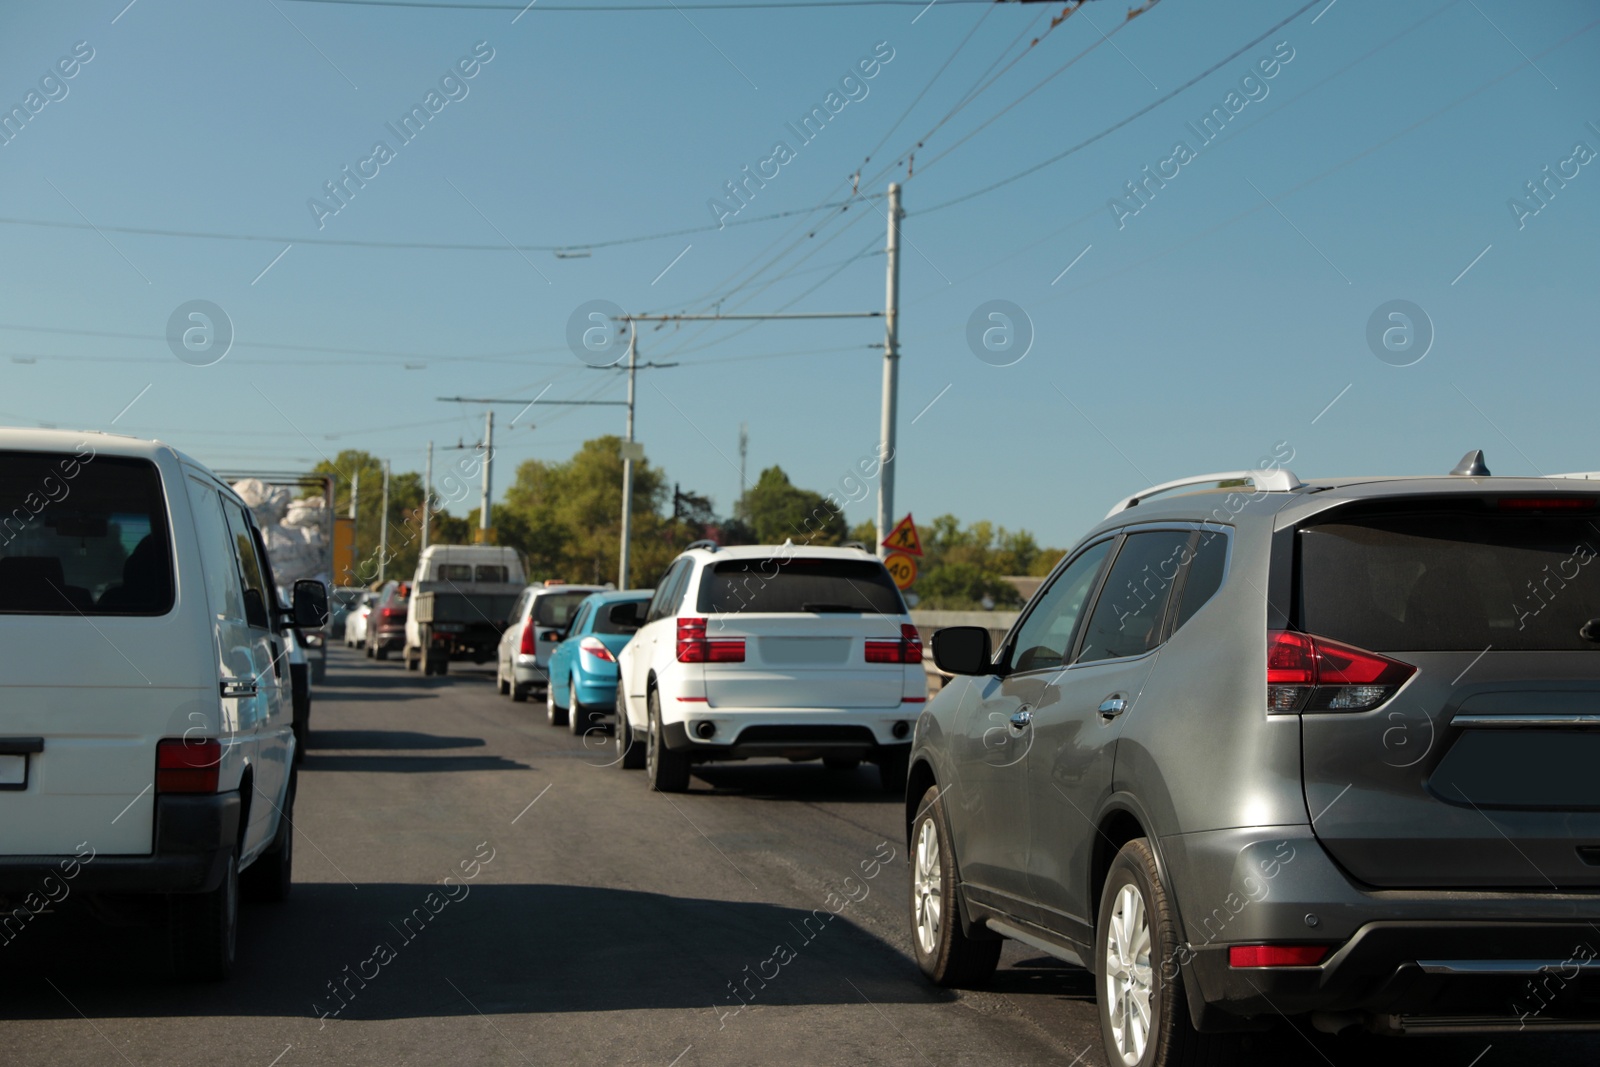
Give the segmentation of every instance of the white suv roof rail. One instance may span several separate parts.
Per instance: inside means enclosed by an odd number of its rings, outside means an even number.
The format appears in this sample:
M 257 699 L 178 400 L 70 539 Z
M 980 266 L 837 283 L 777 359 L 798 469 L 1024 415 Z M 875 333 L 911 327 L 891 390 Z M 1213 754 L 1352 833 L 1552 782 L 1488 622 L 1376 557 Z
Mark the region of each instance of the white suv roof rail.
M 1600 472 L 1575 472 L 1571 473 L 1555 474 L 1545 476 L 1553 479 L 1558 478 L 1569 479 L 1600 480 Z
M 1260 492 L 1289 492 L 1304 485 L 1293 472 L 1286 469 L 1261 470 L 1256 469 L 1207 474 L 1189 477 L 1155 485 L 1122 499 L 1107 514 L 1106 518 L 1110 518 L 1150 497 L 1175 489 L 1225 481 L 1242 480 L 1250 482 Z

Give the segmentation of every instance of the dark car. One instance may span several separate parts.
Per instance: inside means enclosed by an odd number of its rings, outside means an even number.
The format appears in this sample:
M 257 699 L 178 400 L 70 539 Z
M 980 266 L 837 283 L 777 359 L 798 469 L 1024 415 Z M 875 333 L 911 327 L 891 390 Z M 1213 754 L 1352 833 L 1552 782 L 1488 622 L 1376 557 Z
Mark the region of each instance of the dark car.
M 405 630 L 410 583 L 391 581 L 383 586 L 368 618 L 366 644 L 366 656 L 381 660 L 387 659 L 390 653 L 403 650 L 405 645 Z
M 983 628 L 942 629 L 931 640 L 938 667 L 956 675 L 917 723 L 905 812 L 912 857 L 912 940 L 919 965 L 937 982 L 961 987 L 988 979 L 1005 937 L 1093 970 L 1108 1061 L 1123 1066 L 1210 1063 L 1231 1030 L 1266 1028 L 1283 1016 L 1302 1028 L 1404 1034 L 1600 1028 L 1595 946 L 1600 938 L 1600 566 L 1600 486 L 1573 478 L 1489 478 L 1478 453 L 1446 478 L 1339 479 L 1305 484 L 1283 469 L 1194 478 L 1242 486 L 1202 492 L 1179 482 L 1125 500 L 1060 562 L 993 655 Z

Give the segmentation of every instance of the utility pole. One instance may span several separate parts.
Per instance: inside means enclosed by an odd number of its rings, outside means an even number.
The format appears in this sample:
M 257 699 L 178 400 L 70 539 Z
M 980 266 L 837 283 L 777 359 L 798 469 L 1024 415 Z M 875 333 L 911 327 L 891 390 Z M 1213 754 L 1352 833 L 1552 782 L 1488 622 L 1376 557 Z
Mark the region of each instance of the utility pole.
M 432 486 L 433 452 L 434 444 L 430 439 L 427 446 L 425 469 L 423 510 L 421 534 L 421 549 L 425 551 L 429 545 L 431 513 L 433 509 Z
M 486 414 L 486 428 L 484 446 L 482 489 L 480 513 L 479 543 L 486 544 L 490 543 L 490 503 L 492 483 L 493 431 L 493 412 L 491 408 Z
M 622 449 L 623 461 L 623 482 L 621 512 L 621 539 L 619 555 L 618 589 L 629 589 L 633 473 L 634 453 L 635 385 L 637 365 L 637 331 L 630 326 L 630 335 L 628 352 L 628 376 L 626 426 L 626 438 Z
M 898 361 L 899 250 L 900 185 L 892 182 L 888 189 L 887 276 L 886 287 L 885 328 L 879 483 L 876 529 L 877 551 L 880 558 L 887 555 L 887 549 L 881 544 L 894 524 L 894 467 L 897 409 Z
M 740 480 L 740 495 L 736 512 L 742 513 L 736 517 L 743 518 L 742 514 L 744 498 L 747 491 L 746 465 L 748 446 L 748 423 L 742 422 L 740 426 L 739 441 L 739 450 L 740 462 L 739 466 Z
M 386 459 L 383 463 L 383 476 L 380 515 L 380 538 L 378 579 L 380 584 L 384 582 L 386 574 L 388 530 L 389 493 L 390 485 L 390 461 Z
M 351 490 L 349 504 L 349 518 L 351 522 L 351 557 L 352 561 L 359 559 L 359 552 L 357 546 L 359 525 L 357 506 L 359 490 L 359 469 L 352 476 Z

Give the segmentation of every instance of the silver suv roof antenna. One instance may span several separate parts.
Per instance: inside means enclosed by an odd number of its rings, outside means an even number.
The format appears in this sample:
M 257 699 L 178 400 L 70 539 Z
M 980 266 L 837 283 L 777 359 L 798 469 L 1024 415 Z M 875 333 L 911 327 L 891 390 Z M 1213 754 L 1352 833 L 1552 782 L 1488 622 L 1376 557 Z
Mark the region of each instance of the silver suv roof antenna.
M 1486 464 L 1483 450 L 1473 450 L 1466 453 L 1458 463 L 1449 473 L 1454 476 L 1490 476 L 1490 471 Z

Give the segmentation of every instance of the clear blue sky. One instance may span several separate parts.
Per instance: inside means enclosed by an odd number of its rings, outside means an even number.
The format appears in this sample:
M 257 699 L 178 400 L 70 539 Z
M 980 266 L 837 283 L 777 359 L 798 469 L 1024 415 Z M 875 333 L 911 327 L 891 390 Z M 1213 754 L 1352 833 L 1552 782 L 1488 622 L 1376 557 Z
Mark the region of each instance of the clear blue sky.
M 216 467 L 295 468 L 353 446 L 420 470 L 426 441 L 476 440 L 482 411 L 436 402 L 439 395 L 622 398 L 622 376 L 584 366 L 566 348 L 567 317 L 584 301 L 607 298 L 631 310 L 776 310 L 869 310 L 884 304 L 883 217 L 863 201 L 804 240 L 793 218 L 595 249 L 592 255 L 322 247 L 304 239 L 577 246 L 712 224 L 707 201 L 784 139 L 797 151 L 739 217 L 803 209 L 838 197 L 870 148 L 928 90 L 863 173 L 869 179 L 928 132 L 1030 24 L 1036 37 L 1060 8 L 1044 4 L 657 12 L 410 10 L 264 0 L 96 0 L 8 7 L 0 40 L 0 103 L 11 109 L 82 40 L 94 53 L 0 152 L 0 216 L 102 227 L 104 232 L 0 223 L 0 420 L 88 428 L 113 428 L 166 439 Z M 1599 10 L 1587 2 L 1321 2 L 1188 89 L 1079 151 L 999 190 L 931 213 L 926 210 L 1040 163 L 1160 99 L 1294 12 L 1299 3 L 1165 1 L 1119 30 L 1127 0 L 1105 0 L 1069 18 L 926 140 L 914 159 L 862 188 L 905 180 L 899 511 L 989 519 L 1065 546 L 1117 498 L 1155 480 L 1251 465 L 1287 440 L 1299 475 L 1445 472 L 1467 448 L 1484 447 L 1497 474 L 1600 469 L 1594 433 L 1600 160 L 1590 161 L 1520 224 L 1507 201 L 1600 136 Z M 880 321 L 679 327 L 642 333 L 641 356 L 680 365 L 641 374 L 638 436 L 669 477 L 732 507 L 739 423 L 750 423 L 750 474 L 777 462 L 804 486 L 830 490 L 876 444 L 880 394 Z M 500 408 L 498 496 L 523 458 L 564 459 L 586 438 L 622 430 L 621 408 L 539 408 L 505 431 L 516 408 Z M 1107 201 L 1159 163 L 1283 41 L 1294 55 L 1121 229 Z M 233 351 L 209 368 L 180 363 L 163 340 L 169 314 L 193 298 L 222 305 L 237 331 Z M 1023 307 L 1037 332 L 1030 354 L 1009 368 L 980 362 L 965 341 L 968 316 L 994 298 Z M 1427 358 L 1403 368 L 1380 361 L 1365 340 L 1372 311 L 1394 298 L 1420 304 L 1436 330 Z M 409 145 L 386 130 L 482 40 L 494 55 Z M 894 55 L 809 145 L 786 131 L 882 41 Z M 306 202 L 381 139 L 396 153 L 321 229 Z M 209 240 L 117 233 L 109 226 L 256 235 L 270 240 Z M 750 268 L 800 242 L 752 285 Z M 849 508 L 851 521 L 872 517 L 871 499 Z

